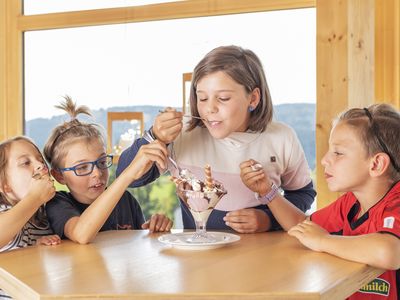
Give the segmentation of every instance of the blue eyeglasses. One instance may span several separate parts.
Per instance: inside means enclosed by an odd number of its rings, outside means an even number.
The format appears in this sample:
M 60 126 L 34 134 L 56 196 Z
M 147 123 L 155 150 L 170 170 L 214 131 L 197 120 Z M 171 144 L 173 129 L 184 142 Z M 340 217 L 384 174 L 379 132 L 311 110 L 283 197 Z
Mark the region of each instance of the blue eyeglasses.
M 96 164 L 97 168 L 103 170 L 103 169 L 107 169 L 111 167 L 113 163 L 113 155 L 107 155 L 102 157 L 101 157 L 95 161 L 89 162 L 84 162 L 68 168 L 61 168 L 58 170 L 62 172 L 69 171 L 74 171 L 75 175 L 78 176 L 85 176 L 90 175 L 93 171 Z

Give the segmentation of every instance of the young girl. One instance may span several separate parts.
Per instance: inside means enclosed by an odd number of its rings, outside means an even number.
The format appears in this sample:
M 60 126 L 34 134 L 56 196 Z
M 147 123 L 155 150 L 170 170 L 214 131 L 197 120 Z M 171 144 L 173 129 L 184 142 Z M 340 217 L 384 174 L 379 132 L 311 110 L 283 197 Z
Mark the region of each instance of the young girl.
M 313 250 L 325 252 L 347 259 L 389 270 L 353 295 L 349 299 L 400 299 L 399 279 L 400 275 L 400 147 L 398 136 L 400 129 L 400 113 L 387 104 L 376 104 L 364 109 L 354 108 L 340 115 L 334 123 L 329 140 L 329 150 L 322 159 L 322 163 L 325 168 L 325 176 L 330 190 L 344 193 L 340 198 L 326 207 L 313 213 L 307 221 L 304 214 L 278 195 L 268 204 L 277 219 L 286 230 L 291 227 L 289 234 L 299 239 L 304 245 Z M 267 193 L 269 189 L 269 178 L 260 171 L 251 171 L 251 162 L 242 163 L 242 178 L 250 189 L 261 194 Z M 305 220 L 296 225 L 300 220 Z
M 141 209 L 138 203 L 126 189 L 131 181 L 144 175 L 154 162 L 161 168 L 165 167 L 167 151 L 164 145 L 159 142 L 152 143 L 141 149 L 135 159 L 117 179 L 106 189 L 109 177 L 108 169 L 112 164 L 112 156 L 106 154 L 106 145 L 98 125 L 80 122 L 76 117 L 80 113 L 91 115 L 87 107 L 76 107 L 70 98 L 66 97 L 65 103 L 58 107 L 66 111 L 71 116 L 71 121 L 58 126 L 54 129 L 45 146 L 44 153 L 47 160 L 51 165 L 51 173 L 57 181 L 67 186 L 70 192 L 58 192 L 46 209 L 52 228 L 63 238 L 68 238 L 78 243 L 85 244 L 93 240 L 99 231 L 127 229 L 148 229 L 152 231 L 169 231 L 173 222 L 163 215 L 153 215 L 149 221 L 145 222 Z
M 280 228 L 268 207 L 262 204 L 241 181 L 239 164 L 250 158 L 257 159 L 276 185 L 284 190 L 284 196 L 303 211 L 309 209 L 314 199 L 315 193 L 304 153 L 294 131 L 286 125 L 272 121 L 273 108 L 261 61 L 253 52 L 236 46 L 227 46 L 214 49 L 203 58 L 194 69 L 190 93 L 191 114 L 203 120 L 192 118 L 186 130 L 182 131 L 182 113 L 169 108 L 157 116 L 150 132 L 156 139 L 169 145 L 170 152 L 181 167 L 188 169 L 199 178 L 204 177 L 203 167 L 207 164 L 211 165 L 214 179 L 223 183 L 228 192 L 217 205 L 208 220 L 207 229 L 233 229 L 242 233 L 260 232 Z M 137 153 L 137 149 L 147 143 L 144 139 L 139 139 L 121 155 L 117 171 L 117 175 L 128 166 Z M 131 185 L 136 186 L 144 185 L 154 180 L 160 173 L 154 166 L 150 173 Z M 194 228 L 194 221 L 186 206 L 181 204 L 184 228 Z M 170 171 L 177 177 L 177 171 L 171 167 Z
M 54 196 L 55 190 L 52 181 L 49 176 L 48 169 L 39 150 L 31 140 L 25 137 L 19 136 L 0 143 L 0 248 L 0 252 L 29 246 L 37 244 L 50 245 L 60 244 L 60 239 L 57 235 L 53 235 L 46 217 L 44 209 L 44 204 Z

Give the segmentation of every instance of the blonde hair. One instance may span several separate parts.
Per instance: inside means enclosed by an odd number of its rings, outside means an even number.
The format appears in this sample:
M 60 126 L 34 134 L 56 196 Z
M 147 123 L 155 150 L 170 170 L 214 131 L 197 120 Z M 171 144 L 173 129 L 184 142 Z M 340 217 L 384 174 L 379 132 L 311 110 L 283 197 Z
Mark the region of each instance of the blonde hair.
M 58 169 L 63 167 L 62 164 L 68 150 L 68 146 L 79 140 L 83 140 L 89 142 L 94 139 L 98 139 L 104 145 L 106 144 L 101 129 L 103 128 L 99 124 L 81 122 L 77 118 L 79 114 L 85 114 L 91 117 L 91 112 L 87 106 L 76 106 L 76 105 L 69 96 L 65 96 L 63 101 L 55 107 L 65 111 L 70 116 L 71 120 L 55 127 L 52 131 L 44 147 L 44 155 L 47 161 L 51 166 L 53 168 Z
M 352 127 L 359 136 L 364 146 L 368 156 L 370 157 L 380 152 L 385 152 L 390 158 L 391 162 L 388 175 L 395 181 L 400 180 L 400 144 L 398 141 L 398 134 L 400 131 L 400 114 L 395 108 L 388 104 L 374 104 L 366 108 L 352 108 L 340 114 L 338 118 L 334 120 L 334 125 L 340 122 L 342 122 Z

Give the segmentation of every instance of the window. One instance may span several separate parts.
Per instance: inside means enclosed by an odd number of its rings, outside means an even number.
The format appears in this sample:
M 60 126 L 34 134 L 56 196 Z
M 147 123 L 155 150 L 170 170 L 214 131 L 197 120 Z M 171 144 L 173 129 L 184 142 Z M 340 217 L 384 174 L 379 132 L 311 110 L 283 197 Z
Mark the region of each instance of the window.
M 65 118 L 54 107 L 68 94 L 77 104 L 90 106 L 96 121 L 107 127 L 107 111 L 142 111 L 144 115 L 145 128 L 149 128 L 159 110 L 167 106 L 182 108 L 183 91 L 182 86 L 182 78 L 183 74 L 192 72 L 198 61 L 208 52 L 217 46 L 234 44 L 253 50 L 260 58 L 264 66 L 274 105 L 289 103 L 303 103 L 314 108 L 306 111 L 307 122 L 315 123 L 316 79 L 316 17 L 314 8 L 172 20 L 48 30 L 25 32 L 25 122 L 26 134 L 34 139 L 41 148 L 53 127 L 61 123 Z M 311 124 L 307 129 L 307 137 L 312 140 L 302 141 L 303 147 L 307 145 L 311 149 L 307 157 L 312 168 L 315 164 L 315 134 L 308 129 L 316 126 Z M 141 203 L 145 212 L 150 213 L 152 209 L 156 210 L 163 203 L 155 195 L 148 203 Z M 282 115 L 278 106 L 277 115 Z M 164 192 L 160 192 L 158 197 L 163 197 Z M 148 196 L 150 187 L 146 187 Z M 174 197 L 173 190 L 170 194 Z
M 253 50 L 262 60 L 274 103 L 315 103 L 316 96 L 315 12 L 315 8 L 279 11 L 164 21 L 37 31 L 25 32 L 25 121 L 60 114 L 54 107 L 61 99 L 63 95 L 67 94 L 80 104 L 84 104 L 95 110 L 117 106 L 152 105 L 182 107 L 182 74 L 191 72 L 196 64 L 208 51 L 219 45 L 236 44 Z

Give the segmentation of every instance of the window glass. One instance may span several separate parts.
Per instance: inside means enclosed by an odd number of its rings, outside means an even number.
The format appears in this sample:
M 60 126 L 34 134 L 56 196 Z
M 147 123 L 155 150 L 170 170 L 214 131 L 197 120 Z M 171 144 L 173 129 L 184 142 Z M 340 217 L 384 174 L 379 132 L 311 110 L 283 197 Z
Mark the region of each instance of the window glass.
M 61 96 L 68 94 L 80 103 L 88 105 L 92 109 L 108 108 L 112 106 L 153 105 L 182 107 L 182 74 L 192 71 L 197 62 L 208 52 L 216 46 L 235 44 L 253 50 L 262 60 L 274 103 L 315 103 L 316 96 L 315 9 L 292 10 L 213 17 L 148 22 L 119 25 L 96 26 L 65 29 L 34 31 L 25 33 L 25 117 L 27 121 L 41 117 L 47 117 L 60 113 L 53 107 L 61 100 Z
M 25 134 L 33 138 L 41 150 L 52 129 L 66 119 L 55 107 L 67 94 L 80 105 L 87 105 L 92 111 L 96 121 L 107 128 L 107 111 L 140 111 L 144 113 L 145 128 L 149 128 L 159 110 L 169 106 L 181 109 L 183 105 L 182 77 L 184 73 L 190 73 L 203 56 L 217 46 L 234 44 L 253 50 L 263 63 L 278 120 L 288 123 L 296 130 L 311 168 L 315 168 L 315 113 L 316 91 L 316 23 L 315 8 L 244 14 L 100 26 L 25 32 L 24 70 L 25 82 Z M 161 198 L 166 197 L 176 199 L 174 191 L 158 188 L 171 181 L 164 178 L 153 187 L 147 186 L 134 192 L 138 199 L 151 199 L 141 203 L 146 215 L 163 210 Z

